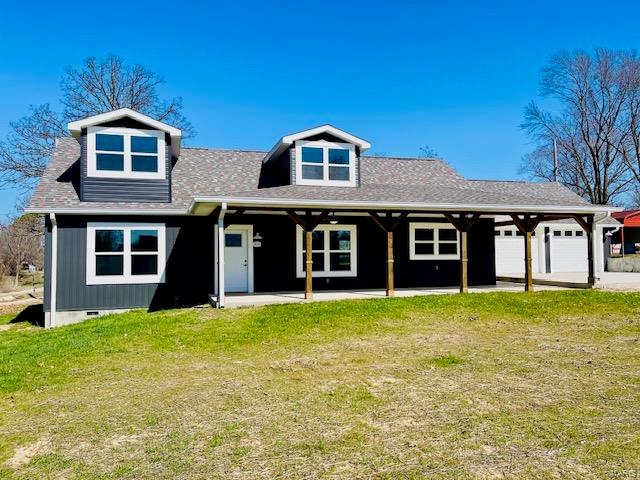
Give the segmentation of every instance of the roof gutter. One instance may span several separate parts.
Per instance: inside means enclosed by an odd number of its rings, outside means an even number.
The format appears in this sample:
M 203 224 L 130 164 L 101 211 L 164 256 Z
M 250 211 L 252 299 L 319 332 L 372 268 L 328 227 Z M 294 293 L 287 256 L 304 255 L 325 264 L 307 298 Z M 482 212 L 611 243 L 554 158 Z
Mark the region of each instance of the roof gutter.
M 91 208 L 32 208 L 27 208 L 24 213 L 39 214 L 49 214 L 54 211 L 59 215 L 63 214 L 74 215 L 89 215 L 93 214 L 100 215 L 121 215 L 144 216 L 152 215 L 175 216 L 182 216 L 190 214 L 190 210 L 178 209 L 123 209 L 107 208 L 103 209 Z
M 187 212 L 192 213 L 197 203 L 207 203 L 220 204 L 225 201 L 230 205 L 246 207 L 273 207 L 342 209 L 347 208 L 367 210 L 374 209 L 388 210 L 397 209 L 405 210 L 446 211 L 460 211 L 494 213 L 507 212 L 522 213 L 563 213 L 602 214 L 618 210 L 609 206 L 588 205 L 584 206 L 543 206 L 521 205 L 502 205 L 492 204 L 488 205 L 466 204 L 438 204 L 394 202 L 333 201 L 317 200 L 308 200 L 304 201 L 292 199 L 263 199 L 247 197 L 203 197 L 195 197 Z

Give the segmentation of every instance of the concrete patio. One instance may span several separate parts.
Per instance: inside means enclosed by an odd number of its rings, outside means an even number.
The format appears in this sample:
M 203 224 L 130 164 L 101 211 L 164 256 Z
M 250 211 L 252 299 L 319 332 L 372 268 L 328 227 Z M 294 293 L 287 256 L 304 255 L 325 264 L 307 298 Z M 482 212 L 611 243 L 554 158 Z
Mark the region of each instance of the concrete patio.
M 227 293 L 225 307 L 229 308 L 292 303 L 305 303 L 304 292 L 279 292 L 275 293 L 241 294 Z M 314 291 L 313 301 L 324 301 L 352 299 L 386 298 L 385 289 L 368 290 L 328 291 Z M 433 295 L 459 294 L 459 287 L 438 287 L 436 288 L 401 289 L 395 289 L 395 297 L 407 297 Z M 469 287 L 469 293 L 494 292 L 498 291 L 507 292 L 523 292 L 523 284 L 499 282 L 495 285 Z M 562 290 L 562 287 L 550 286 L 535 286 L 537 291 L 550 290 Z

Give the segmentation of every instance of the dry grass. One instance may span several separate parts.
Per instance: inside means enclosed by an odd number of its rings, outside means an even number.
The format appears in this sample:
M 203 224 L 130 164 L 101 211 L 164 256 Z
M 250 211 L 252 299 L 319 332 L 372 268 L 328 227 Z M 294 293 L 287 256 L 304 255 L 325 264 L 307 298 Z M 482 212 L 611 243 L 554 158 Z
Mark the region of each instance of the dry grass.
M 0 476 L 26 478 L 639 478 L 640 466 L 640 294 L 585 292 L 548 292 L 532 295 L 501 293 L 281 306 L 220 312 L 205 308 L 148 314 L 137 312 L 50 331 L 28 328 L 0 333 Z

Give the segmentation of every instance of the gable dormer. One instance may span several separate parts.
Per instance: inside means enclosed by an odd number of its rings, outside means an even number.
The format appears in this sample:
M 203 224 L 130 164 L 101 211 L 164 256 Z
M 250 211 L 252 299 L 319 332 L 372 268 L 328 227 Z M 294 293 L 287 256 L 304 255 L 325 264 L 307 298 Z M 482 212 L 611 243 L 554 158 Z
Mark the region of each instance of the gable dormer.
M 69 123 L 68 127 L 73 136 L 79 140 L 81 146 L 80 171 L 80 196 L 82 201 L 163 202 L 171 202 L 171 168 L 180 151 L 181 131 L 138 112 L 125 108 Z
M 281 172 L 279 184 L 326 186 L 354 187 L 359 185 L 359 160 L 362 152 L 370 148 L 370 144 L 366 141 L 330 125 L 325 125 L 282 137 L 271 150 L 263 161 L 266 170 L 273 172 Z

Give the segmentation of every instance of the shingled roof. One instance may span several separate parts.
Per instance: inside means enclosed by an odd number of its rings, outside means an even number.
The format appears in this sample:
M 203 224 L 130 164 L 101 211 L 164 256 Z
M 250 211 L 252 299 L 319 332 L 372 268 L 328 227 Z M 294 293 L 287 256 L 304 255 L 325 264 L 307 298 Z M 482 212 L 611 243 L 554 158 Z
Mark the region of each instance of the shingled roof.
M 262 163 L 267 152 L 194 148 L 183 148 L 179 158 L 172 171 L 172 202 L 163 203 L 81 202 L 78 195 L 79 158 L 80 150 L 78 142 L 73 138 L 61 138 L 32 198 L 29 210 L 35 212 L 75 210 L 129 210 L 183 214 L 188 212 L 195 199 L 245 199 L 263 203 L 270 200 L 286 201 L 292 204 L 308 202 L 358 202 L 382 207 L 386 204 L 404 204 L 418 207 L 462 205 L 520 207 L 550 207 L 575 208 L 582 211 L 591 207 L 599 210 L 560 184 L 550 182 L 538 183 L 534 182 L 467 180 L 443 161 L 435 159 L 410 159 L 383 157 L 362 157 L 360 164 L 360 186 L 355 188 L 293 185 L 263 188 L 258 187 Z

